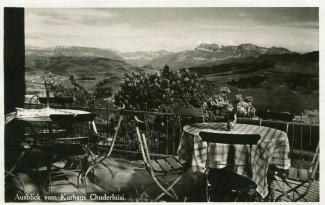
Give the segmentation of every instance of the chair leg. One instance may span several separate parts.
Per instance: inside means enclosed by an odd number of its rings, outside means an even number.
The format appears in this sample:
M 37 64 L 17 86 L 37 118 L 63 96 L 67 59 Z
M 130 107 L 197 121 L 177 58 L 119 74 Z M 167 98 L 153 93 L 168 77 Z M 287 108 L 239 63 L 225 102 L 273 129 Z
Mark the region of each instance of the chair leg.
M 144 201 L 144 196 L 147 195 L 147 190 L 154 185 L 157 185 L 160 189 L 163 192 L 157 196 L 154 200 L 155 201 L 157 201 L 166 195 L 173 199 L 178 200 L 178 197 L 176 193 L 173 188 L 180 180 L 182 178 L 182 174 L 179 174 L 175 180 L 174 179 L 172 184 L 170 184 L 165 180 L 163 178 L 159 178 L 153 175 L 152 174 L 152 178 L 154 181 L 155 182 L 145 188 L 142 193 L 140 197 L 140 201 Z
M 302 185 L 298 187 L 297 188 L 297 189 L 294 190 L 292 190 L 300 196 L 296 198 L 292 201 L 296 202 L 300 200 L 306 196 L 309 190 L 309 188 L 308 188 L 303 192 L 305 193 L 301 193 L 297 191 L 299 190 L 296 190 L 302 186 Z
M 52 183 L 52 178 L 51 180 L 52 174 L 52 169 L 53 157 L 52 150 L 50 149 L 48 150 L 47 163 L 47 170 L 48 174 L 47 172 L 48 178 L 48 184 L 47 186 L 49 193 L 52 193 L 51 189 Z
M 22 151 L 21 155 L 19 157 L 16 162 L 13 166 L 8 172 L 10 173 L 14 173 L 13 172 L 16 168 L 19 163 L 23 157 L 24 155 L 25 157 L 25 154 L 29 151 L 24 151 L 26 150 Z
M 22 188 L 21 190 L 24 191 L 24 186 L 25 188 L 24 182 L 16 175 L 10 172 L 6 171 L 5 170 L 6 177 L 9 176 L 13 177 L 13 178 L 17 179 L 17 181 L 21 184 Z
M 173 188 L 180 180 L 182 177 L 182 175 L 179 175 L 174 181 L 166 190 L 167 192 L 171 191 L 174 196 L 173 199 L 174 197 L 177 201 L 178 199 L 178 197 L 176 193 Z M 162 193 L 157 197 L 156 197 L 155 201 L 157 201 L 167 193 L 164 192 Z M 161 179 L 159 180 L 163 181 L 168 185 L 168 181 L 167 183 L 165 180 Z
M 278 186 L 281 188 L 282 194 L 281 194 L 277 197 L 275 201 L 278 202 L 281 198 L 285 196 L 291 200 L 292 201 L 298 201 L 304 197 L 308 192 L 309 188 L 307 188 L 307 189 L 303 194 L 299 193 L 297 189 L 301 187 L 305 184 L 305 182 L 298 185 L 299 186 L 292 187 L 289 182 L 285 179 L 283 178 L 282 180 L 287 187 L 288 185 L 289 190 L 286 191 L 284 188 L 285 187 Z M 296 199 L 292 199 L 287 195 L 292 192 L 297 193 L 299 195 L 301 195 Z
M 208 174 L 209 176 L 209 169 L 208 167 L 205 171 L 204 176 L 205 176 L 206 186 L 206 191 L 205 189 L 206 193 L 205 192 L 206 196 L 206 201 L 209 202 L 210 202 L 211 198 L 210 193 L 211 185 L 209 181 Z
M 152 183 L 146 187 L 142 192 L 139 199 L 140 199 L 141 202 L 144 202 L 149 201 L 149 197 L 150 198 L 147 192 L 150 188 L 156 187 L 157 185 L 156 183 Z M 175 193 L 174 190 L 172 190 L 170 191 L 174 193 L 165 194 L 165 192 L 163 192 L 154 199 L 153 201 L 157 201 L 162 197 L 165 195 L 167 195 L 171 198 L 174 198 L 175 197 Z M 158 180 L 166 186 L 170 186 L 169 185 L 166 181 L 160 179 L 156 179 Z M 147 197 L 147 200 L 143 200 L 146 199 L 143 197 Z
M 112 176 L 113 179 L 116 175 L 110 167 L 106 165 L 103 161 L 105 160 L 103 159 L 111 160 L 109 161 L 114 162 L 110 159 L 108 158 L 104 158 L 98 157 L 100 158 L 95 159 L 87 169 L 83 175 L 83 176 L 81 177 L 85 179 L 91 171 L 92 171 L 100 164 L 101 164 L 106 168 L 108 169 Z M 114 165 L 115 165 L 114 167 L 116 168 L 117 167 L 115 163 Z
M 211 200 L 210 196 L 210 192 L 211 184 L 209 183 L 207 175 L 205 175 L 206 177 L 206 190 L 205 188 L 206 200 L 208 202 L 210 202 L 210 198 Z
M 22 186 L 23 190 L 24 188 L 24 184 L 22 180 L 14 174 L 14 172 L 17 166 L 22 159 L 30 150 L 31 149 L 26 149 L 28 150 L 23 150 L 21 154 L 14 165 L 13 166 L 9 171 L 5 170 L 5 177 L 9 176 L 13 176 L 12 177 L 17 179 Z
M 308 186 L 304 192 L 302 193 L 298 191 L 298 189 L 306 184 L 306 182 L 304 182 L 302 183 L 297 186 L 293 188 L 292 189 L 293 192 L 298 194 L 299 197 L 298 197 L 292 200 L 295 202 L 296 202 L 305 197 L 307 194 L 311 186 L 311 182 L 309 182 Z
M 268 190 L 268 194 L 265 200 L 263 201 L 268 202 L 275 202 L 275 197 L 274 199 L 275 191 L 275 173 L 269 173 L 267 174 Z

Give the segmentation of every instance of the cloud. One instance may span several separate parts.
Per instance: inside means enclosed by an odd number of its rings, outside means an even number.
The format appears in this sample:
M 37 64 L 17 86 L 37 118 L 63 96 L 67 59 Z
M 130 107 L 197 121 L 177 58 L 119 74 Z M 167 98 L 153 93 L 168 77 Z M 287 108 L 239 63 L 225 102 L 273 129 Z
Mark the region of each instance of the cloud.
M 318 10 L 314 8 L 202 8 L 126 8 L 104 9 L 36 9 L 26 9 L 25 28 L 27 44 L 43 47 L 62 45 L 71 45 L 107 48 L 124 51 L 141 50 L 159 50 L 163 49 L 173 51 L 191 49 L 203 42 L 213 42 L 226 45 L 245 43 L 253 43 L 263 46 L 281 46 L 297 51 L 318 50 Z
M 64 25 L 83 24 L 88 25 L 102 23 L 106 24 L 112 18 L 117 16 L 117 14 L 107 10 L 93 9 L 61 9 L 63 8 L 57 9 L 42 9 L 35 8 L 31 9 L 26 9 L 26 15 L 29 16 L 40 19 L 42 21 L 47 24 L 60 25 Z

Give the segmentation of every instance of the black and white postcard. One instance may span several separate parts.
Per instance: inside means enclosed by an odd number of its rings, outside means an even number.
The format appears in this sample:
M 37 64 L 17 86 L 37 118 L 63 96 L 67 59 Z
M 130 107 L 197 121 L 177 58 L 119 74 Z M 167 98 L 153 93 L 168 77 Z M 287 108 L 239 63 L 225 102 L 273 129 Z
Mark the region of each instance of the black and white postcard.
M 239 1 L 183 1 L 177 2 L 148 0 L 141 3 L 110 1 L 40 2 L 5 1 L 2 8 L 3 38 L 2 61 L 3 102 L 2 129 L 4 189 L 2 194 L 4 202 L 242 202 L 320 202 L 320 163 L 320 120 L 321 91 L 320 70 L 320 24 L 322 17 L 319 1 L 273 1 L 267 0 L 243 2 Z

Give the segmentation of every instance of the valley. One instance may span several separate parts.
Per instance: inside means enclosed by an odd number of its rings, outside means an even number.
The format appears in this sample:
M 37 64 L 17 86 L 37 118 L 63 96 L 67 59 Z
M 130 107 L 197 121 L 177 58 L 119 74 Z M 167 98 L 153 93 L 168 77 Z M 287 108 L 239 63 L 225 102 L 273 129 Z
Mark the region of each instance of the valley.
M 305 109 L 314 110 L 319 110 L 319 56 L 318 51 L 302 54 L 290 51 L 284 48 L 265 48 L 250 44 L 242 44 L 238 46 L 222 46 L 214 44 L 201 44 L 192 50 L 177 52 L 160 51 L 152 52 L 141 51 L 124 53 L 107 49 L 102 49 L 79 47 L 58 47 L 45 49 L 26 47 L 26 95 L 43 95 L 43 86 L 39 80 L 39 76 L 45 72 L 51 72 L 56 75 L 56 82 L 67 87 L 72 86 L 68 79 L 73 74 L 77 81 L 89 91 L 97 91 L 101 98 L 111 97 L 119 87 L 126 73 L 139 72 L 156 72 L 166 64 L 173 69 L 187 69 L 212 82 L 216 91 L 221 86 L 228 86 L 235 92 L 253 96 L 256 109 L 266 109 L 292 112 L 300 115 Z

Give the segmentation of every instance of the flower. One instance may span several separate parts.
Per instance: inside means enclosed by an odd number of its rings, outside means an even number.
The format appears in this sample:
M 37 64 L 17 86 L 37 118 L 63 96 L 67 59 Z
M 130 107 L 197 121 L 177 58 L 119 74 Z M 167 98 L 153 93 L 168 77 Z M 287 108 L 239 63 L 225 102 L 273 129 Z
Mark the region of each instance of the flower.
M 203 106 L 205 109 L 208 105 L 207 102 L 203 102 Z
M 220 87 L 219 92 L 224 94 L 228 94 L 231 93 L 230 89 L 227 87 Z
M 245 116 L 253 116 L 255 112 L 255 109 L 252 104 L 253 100 L 251 96 L 243 98 L 241 94 L 237 94 L 234 99 L 230 99 L 229 95 L 231 92 L 229 88 L 225 87 L 221 87 L 219 90 L 219 93 L 214 95 L 208 99 L 207 104 L 207 108 L 214 113 L 218 115 L 230 116 L 228 115 L 231 113 L 237 113 L 238 115 Z
M 243 99 L 241 94 L 237 94 L 239 95 L 236 95 L 236 101 L 240 102 L 240 101 L 244 100 Z

